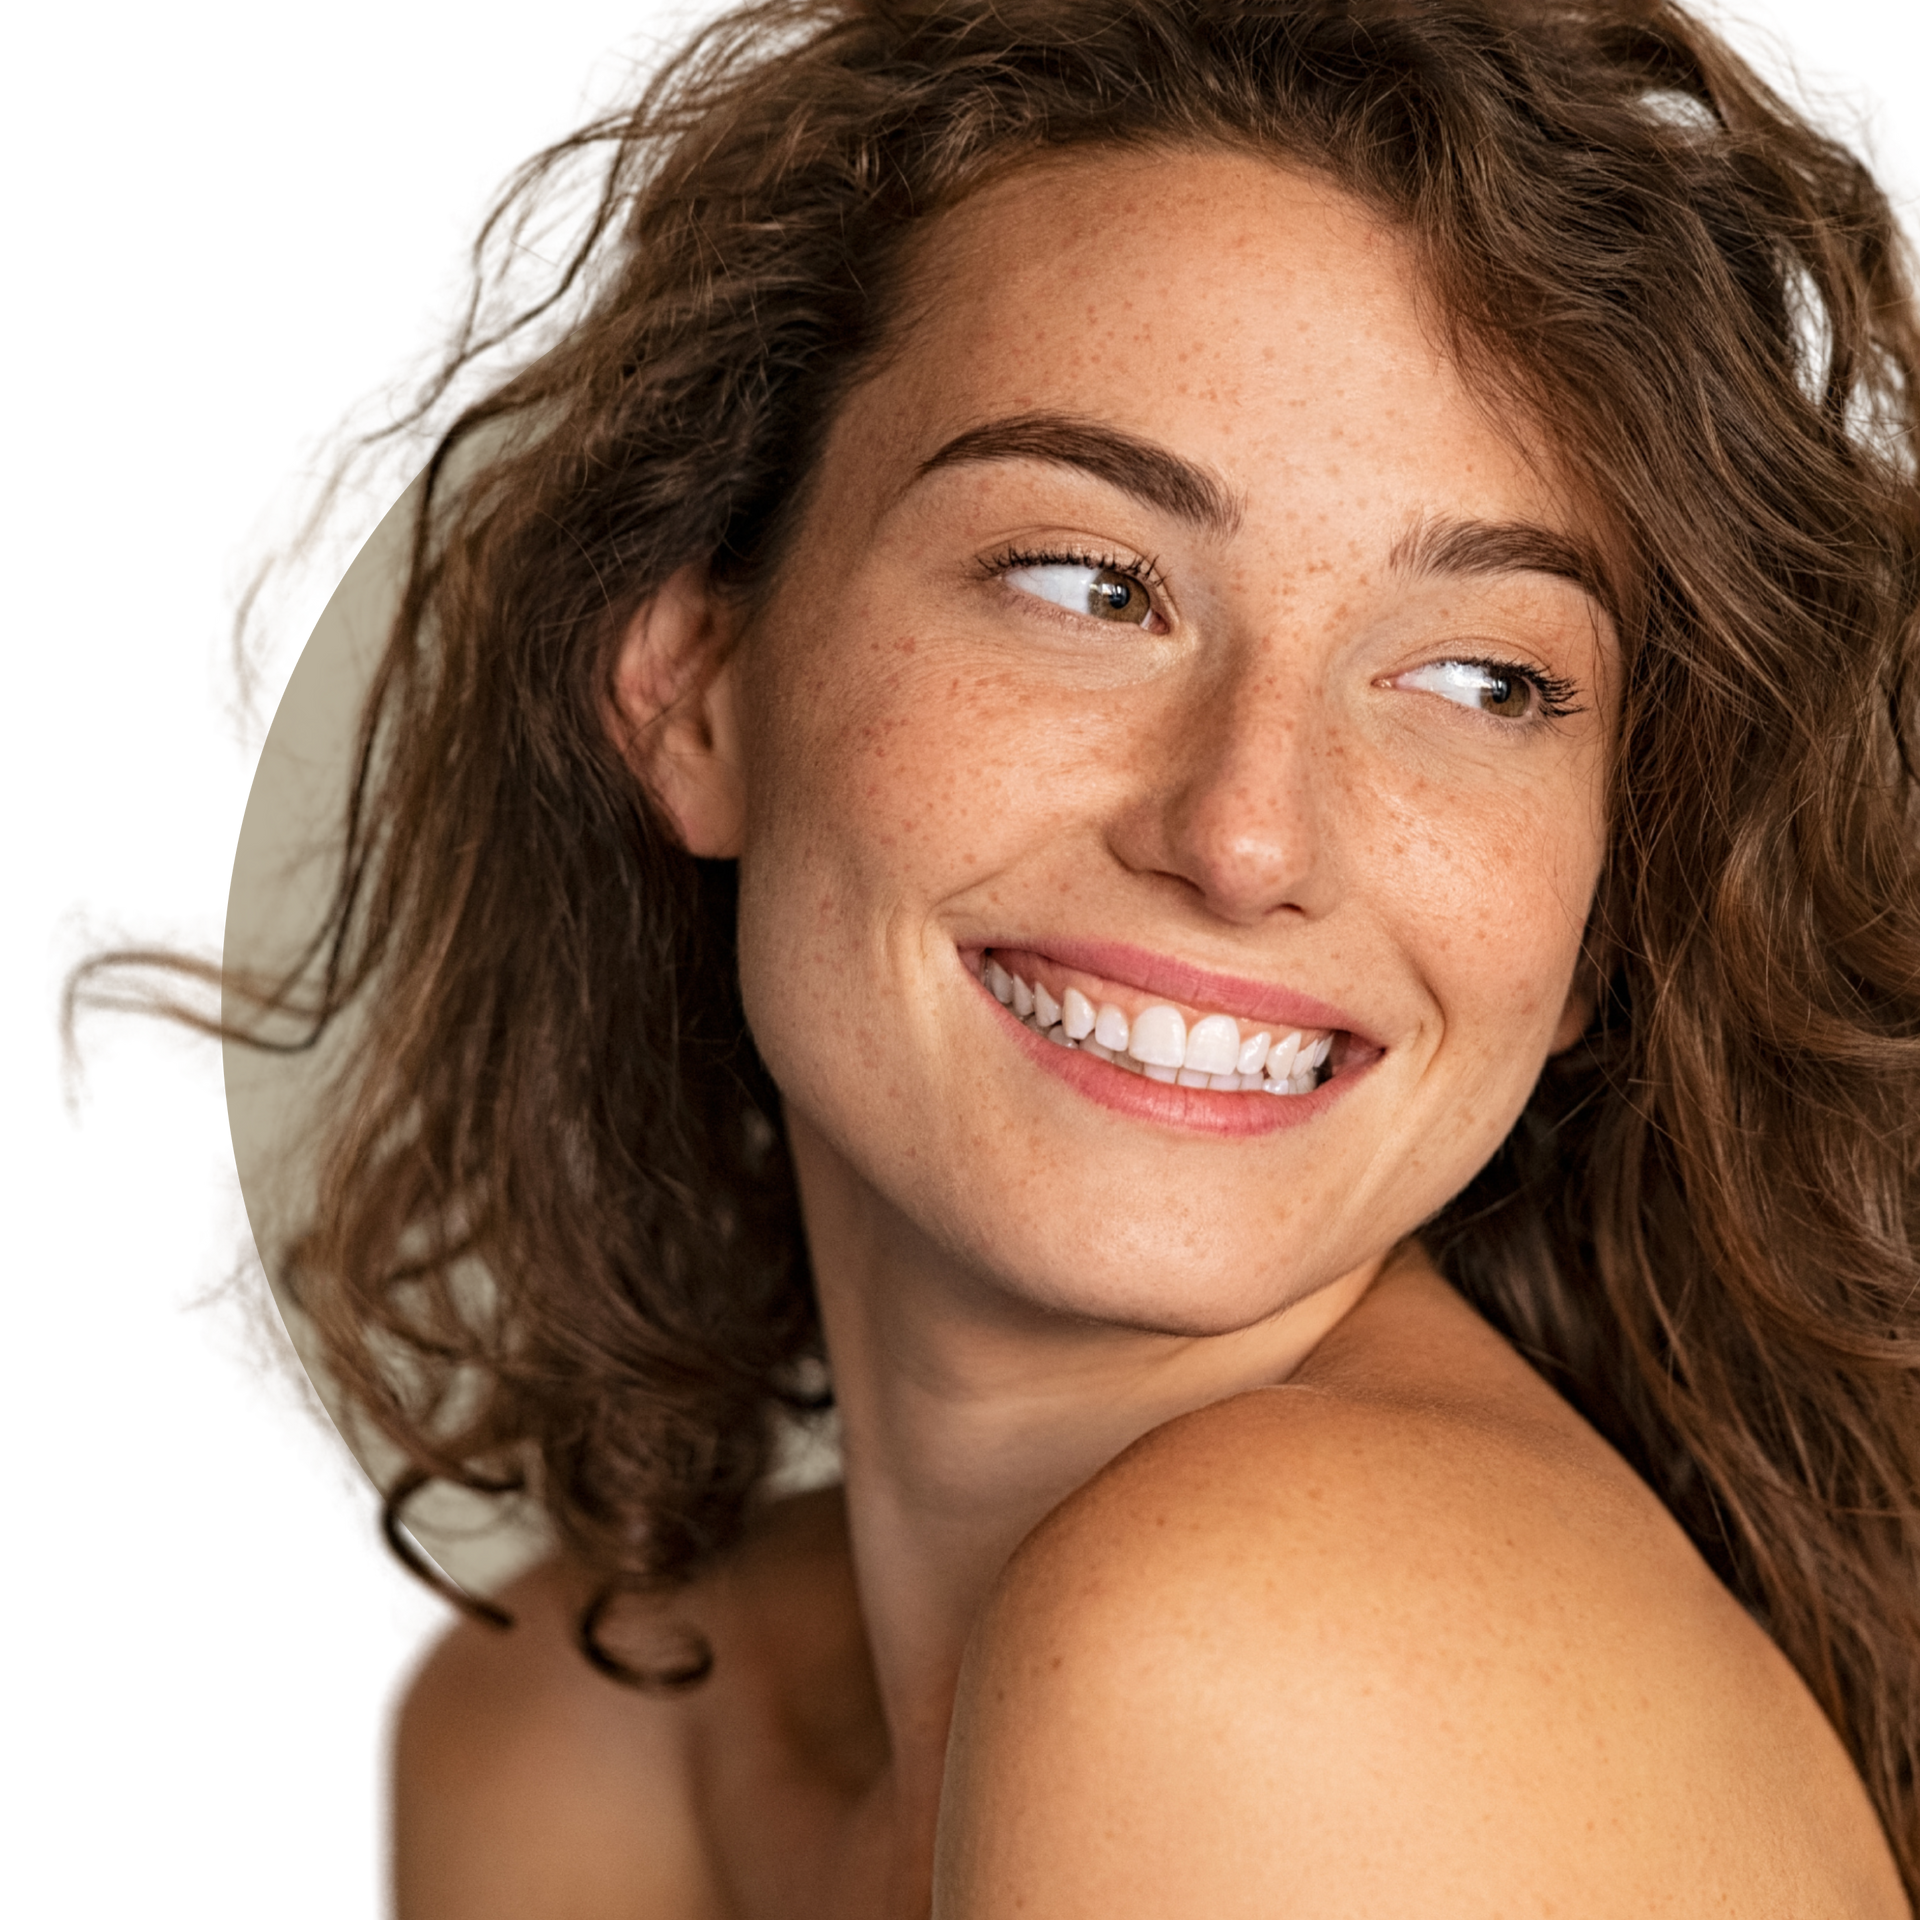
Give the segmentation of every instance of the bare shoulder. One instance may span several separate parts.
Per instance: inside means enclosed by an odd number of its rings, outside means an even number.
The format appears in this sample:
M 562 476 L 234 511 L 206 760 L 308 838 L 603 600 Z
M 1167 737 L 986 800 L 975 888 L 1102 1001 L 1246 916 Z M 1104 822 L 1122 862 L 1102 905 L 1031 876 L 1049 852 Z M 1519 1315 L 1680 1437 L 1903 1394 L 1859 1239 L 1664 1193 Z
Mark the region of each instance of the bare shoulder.
M 561 1564 L 549 1564 L 520 1580 L 501 1598 L 515 1618 L 509 1631 L 466 1620 L 447 1632 L 417 1672 L 400 1707 L 394 1745 L 394 1870 L 398 1920 L 540 1920 L 540 1916 L 631 1916 L 633 1920 L 693 1920 L 706 1912 L 703 1863 L 687 1788 L 688 1703 L 619 1686 L 590 1666 L 575 1645 L 576 1622 L 587 1597 L 585 1581 Z
M 673 1667 L 695 1633 L 713 1653 L 711 1678 L 689 1693 L 638 1692 L 594 1670 L 581 1652 L 577 1631 L 593 1585 L 585 1573 L 558 1562 L 533 1573 L 502 1597 L 516 1621 L 507 1633 L 443 1607 L 409 1641 L 380 1697 L 372 1759 L 374 1902 L 380 1920 L 705 1920 L 742 1909 L 784 1911 L 780 1889 L 832 1857 L 834 1812 L 869 1781 L 886 1750 L 849 1561 L 845 1501 L 834 1487 L 762 1508 L 737 1547 L 672 1600 L 629 1609 L 603 1627 L 600 1641 L 635 1667 Z
M 1020 1910 L 1111 1919 L 1278 1912 L 1901 1915 L 1908 1912 L 1868 1802 L 1833 1732 L 1782 1656 L 1723 1589 L 1645 1485 L 1440 1282 L 1416 1272 L 1370 1298 L 1294 1382 L 1207 1408 L 1152 1433 L 1056 1511 L 1015 1556 L 979 1625 L 962 1679 L 942 1819 L 940 1920 L 980 1920 Z

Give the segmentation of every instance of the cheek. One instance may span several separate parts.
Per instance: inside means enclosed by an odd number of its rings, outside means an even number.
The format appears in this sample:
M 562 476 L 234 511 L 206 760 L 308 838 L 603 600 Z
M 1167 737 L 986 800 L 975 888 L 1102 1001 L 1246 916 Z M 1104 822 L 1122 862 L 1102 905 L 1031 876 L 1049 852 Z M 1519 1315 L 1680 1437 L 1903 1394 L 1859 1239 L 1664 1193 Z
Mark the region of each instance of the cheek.
M 902 849 L 925 841 L 935 821 L 966 802 L 961 767 L 920 719 L 909 643 L 849 642 L 789 648 L 751 714 L 747 735 L 749 806 L 744 868 L 787 889 L 805 877 L 816 885 L 890 863 Z
M 976 890 L 990 901 L 997 874 L 1046 824 L 1035 809 L 1056 784 L 1035 778 L 1033 730 L 1041 708 L 1010 676 L 957 671 L 930 643 L 907 636 L 862 637 L 856 619 L 832 635 L 777 634 L 764 641 L 743 713 L 748 805 L 740 872 L 739 953 L 749 1014 L 770 1068 L 814 1079 L 825 1069 L 832 1036 L 858 1033 L 870 1020 L 873 994 L 900 992 L 935 955 L 932 926 L 941 907 Z
M 1098 728 L 1029 674 L 964 659 L 959 649 L 890 626 L 882 637 L 860 637 L 857 616 L 841 638 L 795 638 L 781 647 L 748 722 L 749 862 L 846 886 L 897 892 L 903 905 L 937 900 L 983 880 L 1012 852 L 1045 831 L 1048 811 L 1066 812 L 1070 790 L 1085 784 Z
M 1428 995 L 1439 1010 L 1447 1047 L 1518 1068 L 1528 1081 L 1557 1024 L 1572 980 L 1603 850 L 1597 797 L 1589 781 L 1558 766 L 1538 777 L 1473 783 L 1414 780 L 1390 795 L 1378 844 L 1397 870 L 1397 881 L 1381 895 L 1398 903 L 1405 949 L 1416 956 Z

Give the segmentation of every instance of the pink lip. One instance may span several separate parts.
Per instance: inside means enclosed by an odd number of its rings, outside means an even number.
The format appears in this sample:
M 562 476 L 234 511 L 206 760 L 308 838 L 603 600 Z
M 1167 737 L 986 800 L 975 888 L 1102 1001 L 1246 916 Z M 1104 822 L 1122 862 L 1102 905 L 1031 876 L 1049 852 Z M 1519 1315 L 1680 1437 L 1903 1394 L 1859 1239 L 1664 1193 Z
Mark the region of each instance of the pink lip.
M 1358 1042 L 1377 1051 L 1382 1044 L 1362 1030 L 1348 1013 L 1330 1004 L 1279 986 L 1219 973 L 1122 943 L 1093 940 L 1041 939 L 1020 935 L 981 944 L 982 949 L 1000 946 L 1032 952 L 1066 967 L 1194 1007 L 1291 1028 L 1345 1030 Z M 1073 1059 L 1066 1050 L 1041 1042 L 1051 1051 Z

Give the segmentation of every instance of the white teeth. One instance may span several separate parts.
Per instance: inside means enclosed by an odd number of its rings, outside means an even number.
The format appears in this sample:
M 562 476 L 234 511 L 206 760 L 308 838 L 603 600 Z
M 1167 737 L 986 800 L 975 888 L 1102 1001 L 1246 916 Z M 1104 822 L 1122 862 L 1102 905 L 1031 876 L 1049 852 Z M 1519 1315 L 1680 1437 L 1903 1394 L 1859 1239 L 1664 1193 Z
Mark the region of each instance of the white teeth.
M 1301 1045 L 1301 1034 L 1296 1031 L 1272 1046 L 1265 1063 L 1265 1069 L 1268 1079 L 1273 1082 L 1283 1082 L 1290 1077 Z
M 989 955 L 983 969 L 982 980 L 997 999 L 1037 1033 L 1064 1047 L 1081 1046 L 1103 1061 L 1162 1083 L 1224 1092 L 1262 1090 L 1279 1096 L 1312 1093 L 1337 1036 L 1325 1033 L 1310 1042 L 1297 1030 L 1274 1044 L 1265 1030 L 1241 1040 L 1238 1020 L 1226 1014 L 1202 1015 L 1189 1030 L 1177 1008 L 1162 1004 L 1146 1007 L 1130 1021 L 1117 1005 L 1095 1005 L 1077 989 L 1069 986 L 1057 1001 L 1043 983 L 1027 983 Z
M 1279 1095 L 1297 1096 L 1311 1093 L 1315 1090 L 1316 1082 L 1312 1070 L 1308 1069 L 1301 1072 L 1294 1077 L 1281 1081 L 1268 1080 L 1264 1088 L 1267 1092 Z
M 1174 1008 L 1162 1004 L 1145 1008 L 1132 1023 L 1131 1037 L 1124 1043 L 1126 1050 L 1147 1065 L 1178 1070 L 1186 1063 L 1187 1034 L 1184 1020 Z M 1108 1009 L 1102 1009 L 1103 1023 Z
M 1238 1022 L 1230 1016 L 1215 1014 L 1202 1017 L 1185 1036 L 1183 1065 L 1186 1069 L 1210 1076 L 1237 1072 L 1240 1043 Z M 1138 1023 L 1136 1023 L 1136 1047 L 1138 1043 Z

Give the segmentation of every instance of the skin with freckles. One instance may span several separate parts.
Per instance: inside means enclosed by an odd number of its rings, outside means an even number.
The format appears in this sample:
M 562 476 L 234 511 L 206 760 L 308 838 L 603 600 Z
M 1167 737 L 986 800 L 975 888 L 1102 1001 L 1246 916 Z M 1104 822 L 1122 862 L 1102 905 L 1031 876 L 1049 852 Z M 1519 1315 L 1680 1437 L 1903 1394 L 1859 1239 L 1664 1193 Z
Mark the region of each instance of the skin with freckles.
M 1603 800 L 1621 667 L 1601 588 L 1604 535 L 1538 438 L 1488 409 L 1437 346 L 1403 242 L 1338 193 L 1256 157 L 1163 153 L 1072 156 L 1021 169 L 928 226 L 909 327 L 839 414 L 777 580 L 744 612 L 683 576 L 635 623 L 621 661 L 619 725 L 693 852 L 740 861 L 740 963 L 750 1025 L 784 1098 L 845 1438 L 846 1488 L 790 1504 L 673 1611 L 712 1638 L 716 1678 L 687 1700 L 602 1699 L 586 1668 L 457 1637 L 417 1687 L 400 1735 L 413 1858 L 475 1845 L 511 1850 L 505 1809 L 564 1799 L 569 1831 L 502 1913 L 986 1915 L 1452 1912 L 1903 1912 L 1861 1788 L 1804 1689 L 1636 1478 L 1408 1249 L 1408 1236 L 1478 1171 L 1516 1119 L 1549 1052 L 1579 1033 L 1581 937 L 1606 845 Z M 1324 1009 L 1333 1077 L 1300 1101 L 1159 1086 L 1029 1033 L 981 983 L 996 951 L 1108 989 L 1129 1014 L 1157 1002 L 1255 1020 L 1274 1005 Z M 520 1597 L 539 1619 L 566 1619 L 571 1575 L 549 1568 Z M 478 1879 L 456 1908 L 419 1893 L 407 1914 L 494 1912 Z M 484 1736 L 447 1726 L 498 1709 Z
M 927 264 L 954 276 L 902 357 L 848 405 L 778 592 L 735 656 L 745 790 L 741 957 L 750 1021 L 794 1113 L 861 1185 L 1016 1314 L 1030 1305 L 1179 1333 L 1234 1334 L 1369 1261 L 1460 1188 L 1509 1129 L 1560 1026 L 1603 844 L 1600 803 L 1614 667 L 1605 615 L 1570 581 L 1537 573 L 1410 575 L 1393 557 L 1433 517 L 1563 526 L 1567 510 L 1441 359 L 1420 322 L 1401 248 L 1336 200 L 1299 185 L 1225 209 L 1213 186 L 1279 177 L 1261 163 L 1211 162 L 1171 189 L 1162 166 L 1048 167 L 982 196 L 953 217 Z M 1176 1127 L 1117 1127 L 1089 1103 L 1038 1083 L 964 973 L 967 949 L 1113 939 L 1331 1001 L 1385 1051 L 1321 1127 L 1226 1156 Z M 1093 420 L 1174 453 L 1216 479 L 1237 510 L 1229 527 L 1196 525 L 1063 463 L 1007 457 L 916 469 L 946 441 L 995 419 L 1039 413 Z M 1089 619 L 1012 584 L 1005 555 L 1057 554 L 1150 571 L 1151 625 Z M 1573 682 L 1577 712 L 1551 720 L 1494 718 L 1409 681 L 1453 658 L 1492 655 Z M 1029 247 L 1007 244 L 1020 221 L 1046 229 Z

